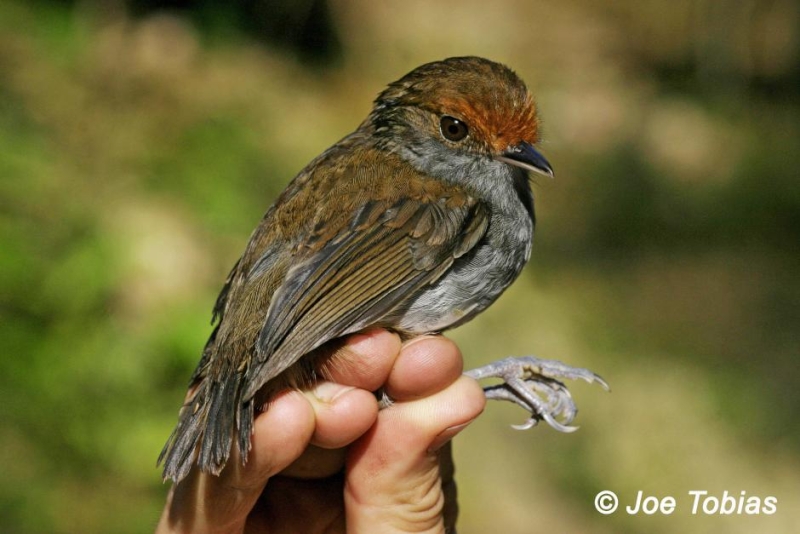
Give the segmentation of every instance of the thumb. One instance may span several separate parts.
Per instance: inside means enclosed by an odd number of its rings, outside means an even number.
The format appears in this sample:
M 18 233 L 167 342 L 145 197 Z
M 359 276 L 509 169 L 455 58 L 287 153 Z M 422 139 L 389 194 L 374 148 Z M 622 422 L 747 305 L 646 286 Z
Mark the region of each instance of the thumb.
M 352 446 L 347 459 L 345 494 L 346 519 L 349 533 L 374 532 L 399 533 L 444 531 L 445 496 L 443 492 L 442 474 L 448 475 L 451 467 L 446 465 L 442 470 L 442 452 L 449 454 L 449 448 L 442 446 L 481 413 L 486 399 L 480 387 L 472 378 L 452 374 L 453 367 L 441 363 L 453 354 L 460 359 L 457 349 L 441 337 L 414 343 L 416 353 L 430 353 L 430 349 L 419 351 L 421 344 L 426 343 L 435 348 L 437 364 L 443 371 L 442 379 L 451 383 L 442 390 L 424 397 L 415 397 L 413 391 L 405 391 L 408 400 L 395 398 L 394 404 L 381 411 L 374 426 Z M 398 363 L 395 369 L 402 369 L 403 365 Z

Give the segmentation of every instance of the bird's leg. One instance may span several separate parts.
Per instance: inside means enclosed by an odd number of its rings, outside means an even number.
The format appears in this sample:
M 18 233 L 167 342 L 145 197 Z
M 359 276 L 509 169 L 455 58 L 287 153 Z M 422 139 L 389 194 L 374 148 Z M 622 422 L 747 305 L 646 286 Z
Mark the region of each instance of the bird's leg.
M 600 376 L 586 369 L 570 367 L 558 361 L 529 357 L 510 357 L 463 373 L 477 380 L 488 378 L 500 378 L 504 383 L 483 388 L 487 398 L 510 401 L 526 409 L 532 415 L 523 425 L 513 425 L 518 429 L 527 429 L 536 425 L 540 420 L 544 420 L 555 429 L 564 432 L 572 432 L 578 428 L 570 425 L 577 413 L 577 408 L 567 388 L 559 379 L 582 379 L 590 383 L 596 382 L 609 391 L 609 386 Z

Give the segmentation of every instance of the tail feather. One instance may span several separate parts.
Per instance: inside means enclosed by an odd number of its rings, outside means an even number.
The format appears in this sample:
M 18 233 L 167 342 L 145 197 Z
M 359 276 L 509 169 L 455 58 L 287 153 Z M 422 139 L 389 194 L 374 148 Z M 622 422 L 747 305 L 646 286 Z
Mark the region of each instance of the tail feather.
M 217 475 L 222 471 L 230 455 L 233 437 L 238 434 L 238 445 L 243 465 L 250 448 L 250 438 L 253 422 L 253 409 L 252 400 L 242 403 L 242 394 L 244 373 L 222 373 L 229 375 L 218 382 L 206 377 L 198 386 L 194 395 L 181 409 L 177 426 L 168 439 L 158 459 L 158 465 L 164 464 L 163 478 L 178 482 L 188 474 L 196 462 L 202 471 Z

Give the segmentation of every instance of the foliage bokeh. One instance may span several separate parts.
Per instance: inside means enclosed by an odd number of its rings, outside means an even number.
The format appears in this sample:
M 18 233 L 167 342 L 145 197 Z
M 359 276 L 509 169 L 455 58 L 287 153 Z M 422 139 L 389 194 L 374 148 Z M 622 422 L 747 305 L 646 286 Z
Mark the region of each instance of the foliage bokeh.
M 557 171 L 556 181 L 536 180 L 538 228 L 532 264 L 502 299 L 479 319 L 453 333 L 470 366 L 509 354 L 535 353 L 597 370 L 612 384 L 613 394 L 575 384 L 582 430 L 566 437 L 544 428 L 522 433 L 507 428 L 523 415 L 512 407 L 491 406 L 455 443 L 463 532 L 703 532 L 798 531 L 800 519 L 800 429 L 794 419 L 800 407 L 800 256 L 800 23 L 800 7 L 788 0 L 765 2 L 588 2 L 310 2 L 260 2 L 265 32 L 293 10 L 322 5 L 331 28 L 307 30 L 326 39 L 259 40 L 231 12 L 207 2 L 183 3 L 182 10 L 158 9 L 159 2 L 7 2 L 0 3 L 0 452 L 5 470 L 0 485 L 0 530 L 7 532 L 138 532 L 153 529 L 166 492 L 153 463 L 171 427 L 205 338 L 215 293 L 261 215 L 289 179 L 311 158 L 356 126 L 383 85 L 425 61 L 471 53 L 506 62 L 536 91 L 546 131 L 543 149 Z M 691 516 L 689 489 L 778 496 L 778 513 L 771 516 Z M 594 493 L 611 488 L 630 503 L 637 490 L 676 497 L 680 509 L 672 516 L 601 516 L 592 508 Z

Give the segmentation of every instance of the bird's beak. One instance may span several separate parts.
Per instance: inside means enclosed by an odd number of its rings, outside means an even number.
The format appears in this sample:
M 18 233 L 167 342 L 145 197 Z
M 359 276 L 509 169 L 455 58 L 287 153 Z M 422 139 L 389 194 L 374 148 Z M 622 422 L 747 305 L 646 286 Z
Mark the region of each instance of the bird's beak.
M 509 147 L 506 151 L 496 157 L 497 160 L 534 172 L 547 176 L 551 178 L 554 176 L 553 170 L 546 158 L 531 144 L 523 141 L 517 145 Z

